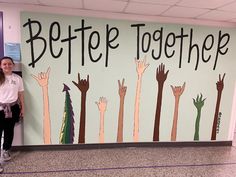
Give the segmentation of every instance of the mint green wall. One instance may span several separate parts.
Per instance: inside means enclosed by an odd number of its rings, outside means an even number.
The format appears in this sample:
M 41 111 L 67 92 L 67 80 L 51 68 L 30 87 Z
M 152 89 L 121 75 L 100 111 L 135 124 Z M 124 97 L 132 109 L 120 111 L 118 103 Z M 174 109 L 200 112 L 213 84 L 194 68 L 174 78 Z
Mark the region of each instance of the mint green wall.
M 52 144 L 58 144 L 64 108 L 65 96 L 63 89 L 63 82 L 71 88 L 70 93 L 73 107 L 75 123 L 75 132 L 74 143 L 77 143 L 79 129 L 80 107 L 80 92 L 71 81 L 77 81 L 77 74 L 80 73 L 81 79 L 85 79 L 89 73 L 90 85 L 87 95 L 86 136 L 85 143 L 99 143 L 99 111 L 95 103 L 102 96 L 107 98 L 108 102 L 105 114 L 104 135 L 106 143 L 116 142 L 119 103 L 118 86 L 117 80 L 125 79 L 127 90 L 125 99 L 124 120 L 124 142 L 133 142 L 134 105 L 137 77 L 135 60 L 137 49 L 137 40 L 136 28 L 132 28 L 131 24 L 145 23 L 145 27 L 141 27 L 140 33 L 148 32 L 152 35 L 154 31 L 163 28 L 163 44 L 170 31 L 179 36 L 181 29 L 189 36 L 183 39 L 182 60 L 182 65 L 179 69 L 180 40 L 176 38 L 176 44 L 167 51 L 176 51 L 173 57 L 167 59 L 162 46 L 162 53 L 159 60 L 154 60 L 151 55 L 152 48 L 157 54 L 159 50 L 159 43 L 152 40 L 150 50 L 146 53 L 140 52 L 141 60 L 146 55 L 149 66 L 143 75 L 140 103 L 140 111 L 139 142 L 152 142 L 156 105 L 157 92 L 156 69 L 161 63 L 165 63 L 165 69 L 169 71 L 164 87 L 162 103 L 160 134 L 160 141 L 170 141 L 170 137 L 174 111 L 174 97 L 170 85 L 181 86 L 186 82 L 185 90 L 180 98 L 177 137 L 177 141 L 193 141 L 196 113 L 196 109 L 193 104 L 193 100 L 200 92 L 206 100 L 202 111 L 200 125 L 200 140 L 205 141 L 211 140 L 211 132 L 215 109 L 217 93 L 216 86 L 220 74 L 226 73 L 220 106 L 221 120 L 217 140 L 227 140 L 230 120 L 235 79 L 236 53 L 235 47 L 236 41 L 236 30 L 232 28 L 222 28 L 199 26 L 165 24 L 91 18 L 50 14 L 23 12 L 21 16 L 21 38 L 23 73 L 25 85 L 26 114 L 24 124 L 24 145 L 43 144 L 43 101 L 41 88 L 30 74 L 36 75 L 41 72 L 46 72 L 47 68 L 51 68 L 49 80 L 49 97 L 51 124 L 51 136 Z M 22 27 L 29 19 L 39 21 L 43 27 L 39 36 L 45 38 L 47 45 L 46 51 L 40 60 L 36 63 L 34 68 L 28 64 L 32 62 L 30 43 L 25 42 L 29 39 L 29 26 Z M 62 55 L 56 59 L 51 56 L 49 48 L 49 27 L 54 22 L 60 23 L 61 35 L 58 42 L 53 42 L 53 50 L 56 54 L 62 47 Z M 96 30 L 100 35 L 100 45 L 93 55 L 97 56 L 102 52 L 102 58 L 97 62 L 90 61 L 87 48 L 89 35 Z M 119 29 L 119 35 L 111 45 L 119 44 L 117 49 L 109 49 L 108 62 L 108 67 L 105 67 L 106 27 L 107 23 L 110 28 L 115 27 Z M 222 51 L 228 50 L 225 55 L 219 54 L 215 71 L 213 68 L 216 57 L 219 31 L 223 34 L 229 33 L 230 37 L 229 41 Z M 211 55 L 210 61 L 205 63 L 201 60 L 202 45 L 206 36 L 211 34 L 214 36 L 214 43 L 211 50 L 205 52 L 207 56 Z M 92 26 L 92 29 L 85 31 L 85 63 L 82 67 L 81 42 L 81 33 L 73 31 L 81 26 L 82 18 L 85 22 L 85 26 Z M 190 32 L 191 27 L 193 31 L 193 42 L 200 46 L 200 58 L 197 70 L 195 70 L 196 64 L 196 49 L 192 53 L 191 62 L 188 63 Z M 72 36 L 78 37 L 71 44 L 71 74 L 68 73 L 68 43 L 59 42 L 68 37 L 68 28 L 70 24 L 72 31 Z M 39 56 L 43 47 L 43 40 L 34 40 L 34 55 Z M 37 33 L 38 25 L 32 24 L 33 34 Z M 53 29 L 53 38 L 57 37 L 57 27 Z M 224 37 L 220 44 L 222 45 L 226 42 Z M 114 30 L 109 37 L 114 38 Z M 210 39 L 206 46 L 210 47 Z M 96 44 L 95 36 L 93 45 Z

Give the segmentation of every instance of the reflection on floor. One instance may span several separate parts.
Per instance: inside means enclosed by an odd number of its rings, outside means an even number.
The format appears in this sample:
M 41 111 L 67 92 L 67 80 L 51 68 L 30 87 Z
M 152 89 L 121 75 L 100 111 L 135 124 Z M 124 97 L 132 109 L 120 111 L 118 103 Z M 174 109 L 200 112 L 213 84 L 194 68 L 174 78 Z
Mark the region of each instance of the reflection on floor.
M 234 141 L 233 146 L 209 147 L 191 147 L 145 148 L 125 148 L 82 150 L 71 150 L 67 151 L 63 150 L 39 151 L 17 152 L 12 152 L 12 161 L 3 163 L 4 169 L 4 173 L 0 175 L 2 177 L 30 177 L 34 176 L 39 177 L 77 177 L 98 177 L 96 176 L 105 177 L 173 177 L 236 177 L 236 141 Z

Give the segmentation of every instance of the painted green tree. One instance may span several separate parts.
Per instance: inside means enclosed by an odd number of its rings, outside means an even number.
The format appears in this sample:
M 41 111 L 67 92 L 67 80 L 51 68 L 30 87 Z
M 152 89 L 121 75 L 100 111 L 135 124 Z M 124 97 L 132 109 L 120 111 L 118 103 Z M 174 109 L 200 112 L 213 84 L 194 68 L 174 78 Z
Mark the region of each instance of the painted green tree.
M 65 92 L 65 104 L 64 108 L 63 117 L 62 125 L 60 135 L 60 143 L 63 144 L 73 144 L 74 140 L 74 117 L 73 108 L 71 103 L 72 103 L 69 92 L 70 88 L 65 84 L 64 85 L 63 92 Z
M 193 102 L 197 110 L 197 115 L 195 125 L 195 129 L 194 140 L 199 140 L 199 129 L 201 114 L 202 107 L 204 106 L 204 102 L 206 98 L 204 100 L 202 95 L 203 94 L 200 94 L 200 98 L 198 94 L 196 99 L 193 99 Z

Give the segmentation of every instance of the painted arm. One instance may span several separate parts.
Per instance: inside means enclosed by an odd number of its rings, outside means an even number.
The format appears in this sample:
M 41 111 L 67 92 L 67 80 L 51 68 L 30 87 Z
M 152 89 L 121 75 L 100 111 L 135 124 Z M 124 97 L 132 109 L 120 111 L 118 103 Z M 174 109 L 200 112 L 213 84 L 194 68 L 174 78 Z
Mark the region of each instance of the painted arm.
M 137 59 L 135 59 L 136 67 L 136 69 L 138 77 L 136 87 L 135 105 L 134 116 L 134 123 L 133 138 L 134 142 L 138 142 L 139 136 L 139 112 L 140 102 L 141 88 L 142 80 L 142 76 L 144 72 L 149 65 L 150 64 L 146 64 L 146 56 L 143 61 L 141 61 Z
M 125 81 L 123 78 L 122 83 L 121 85 L 120 80 L 118 80 L 119 91 L 120 101 L 119 113 L 118 118 L 118 125 L 117 138 L 117 142 L 119 143 L 123 142 L 123 127 L 124 111 L 124 101 L 127 88 L 128 87 L 124 86 L 124 81 Z
M 48 83 L 50 71 L 50 66 L 45 74 L 45 72 L 43 72 L 39 73 L 38 76 L 31 75 L 38 83 L 41 86 L 43 95 L 43 130 L 44 140 L 44 144 L 51 144 L 51 128 L 50 117 L 49 104 L 48 87 Z
M 77 83 L 74 81 L 72 81 L 77 88 L 81 91 L 81 106 L 80 119 L 80 123 L 79 134 L 78 143 L 85 143 L 85 133 L 86 117 L 86 95 L 89 88 L 89 75 L 87 75 L 87 80 L 85 79 L 80 79 L 80 75 L 78 72 L 78 83 Z
M 100 143 L 104 143 L 104 119 L 107 103 L 107 101 L 105 97 L 100 97 L 99 102 L 96 102 L 97 105 L 100 113 L 100 122 L 99 137 L 99 141 Z
M 158 90 L 157 101 L 156 108 L 155 119 L 154 128 L 153 137 L 153 141 L 159 141 L 159 135 L 160 119 L 161 112 L 162 96 L 164 83 L 167 77 L 169 70 L 165 73 L 165 66 L 166 65 L 162 64 L 157 67 L 156 74 L 156 79 L 158 83 Z
M 171 141 L 176 141 L 177 131 L 178 114 L 179 104 L 180 97 L 182 94 L 185 88 L 185 82 L 182 87 L 180 86 L 173 87 L 171 84 L 171 86 L 173 93 L 175 97 L 175 103 L 174 114 L 172 127 L 171 136 Z
M 217 98 L 215 110 L 214 119 L 212 129 L 211 140 L 216 140 L 216 136 L 217 122 L 218 117 L 219 113 L 220 102 L 221 102 L 222 91 L 224 87 L 224 84 L 225 72 L 223 76 L 221 80 L 221 75 L 219 75 L 219 80 L 216 84 L 217 90 Z
M 202 93 L 200 97 L 199 98 L 199 94 L 196 99 L 193 99 L 193 102 L 197 110 L 197 116 L 195 124 L 195 129 L 194 140 L 199 140 L 199 129 L 201 114 L 202 107 L 204 106 L 204 102 L 206 98 L 204 100 L 202 95 Z

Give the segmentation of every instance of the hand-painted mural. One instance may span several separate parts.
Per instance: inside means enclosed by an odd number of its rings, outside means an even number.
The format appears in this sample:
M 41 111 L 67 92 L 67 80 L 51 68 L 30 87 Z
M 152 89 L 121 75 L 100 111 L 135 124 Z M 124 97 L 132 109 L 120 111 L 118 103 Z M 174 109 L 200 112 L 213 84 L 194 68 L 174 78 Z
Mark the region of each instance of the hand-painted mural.
M 21 27 L 23 75 L 25 84 L 26 112 L 24 126 L 24 145 L 43 144 L 112 143 L 133 142 L 172 141 L 202 141 L 227 140 L 231 118 L 231 111 L 236 72 L 235 68 L 236 64 L 236 51 L 234 47 L 236 43 L 236 29 L 224 28 L 169 24 L 148 23 L 119 20 L 113 20 L 62 15 L 21 12 Z

